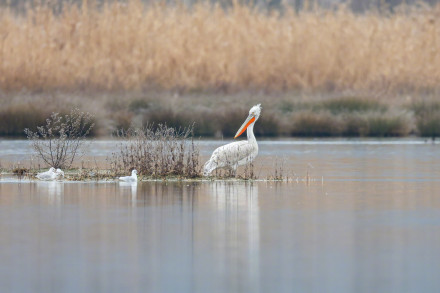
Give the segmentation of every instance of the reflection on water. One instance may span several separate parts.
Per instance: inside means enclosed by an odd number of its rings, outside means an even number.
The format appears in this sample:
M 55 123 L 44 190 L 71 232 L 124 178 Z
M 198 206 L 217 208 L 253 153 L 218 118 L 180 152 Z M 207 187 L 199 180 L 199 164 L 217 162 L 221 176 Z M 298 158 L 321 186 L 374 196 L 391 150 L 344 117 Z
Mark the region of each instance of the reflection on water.
M 137 192 L 137 182 L 118 182 L 119 186 L 121 189 L 121 194 L 127 194 L 130 196 L 133 206 L 136 202 Z
M 299 183 L 249 182 L 141 182 L 134 184 L 119 182 L 42 182 L 23 180 L 5 176 L 0 177 L 0 292 L 342 292 L 440 292 L 440 195 L 440 169 L 439 144 L 408 143 L 403 141 L 364 143 L 336 142 L 261 142 L 256 171 L 264 178 L 276 156 L 286 157 L 285 167 L 302 177 L 308 172 L 316 178 L 324 177 L 324 182 Z M 220 142 L 203 142 L 201 154 L 209 154 Z M 3 150 L 14 149 L 20 142 L 2 142 Z M 102 142 L 102 149 L 111 149 L 109 144 Z
M 440 289 L 438 274 L 440 270 L 440 199 L 430 191 L 440 187 L 438 181 L 391 184 L 387 182 L 333 182 L 311 185 L 289 183 L 241 182 L 178 183 L 142 182 L 136 185 L 115 182 L 91 183 L 14 181 L 2 179 L 0 186 L 0 292 L 297 292 L 434 292 Z
M 64 183 L 59 181 L 37 181 L 35 182 L 36 186 L 36 191 L 40 194 L 41 194 L 40 200 L 47 201 L 48 204 L 60 205 L 62 202 L 62 198 L 64 191 Z

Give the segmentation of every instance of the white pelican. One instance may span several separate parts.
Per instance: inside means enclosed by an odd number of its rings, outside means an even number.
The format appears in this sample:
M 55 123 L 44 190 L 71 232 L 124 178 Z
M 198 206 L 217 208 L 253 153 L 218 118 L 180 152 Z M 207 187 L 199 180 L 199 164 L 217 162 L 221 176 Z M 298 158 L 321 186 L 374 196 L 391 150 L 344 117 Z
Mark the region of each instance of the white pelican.
M 120 178 L 118 179 L 124 182 L 137 182 L 137 170 L 132 170 L 132 172 L 131 176 L 118 177 Z
M 54 180 L 56 175 L 55 170 L 55 168 L 51 167 L 48 171 L 37 174 L 37 176 L 36 177 L 41 180 Z
M 238 166 L 252 162 L 258 154 L 258 145 L 253 132 L 253 128 L 261 113 L 261 103 L 252 107 L 249 112 L 249 115 L 235 135 L 234 139 L 238 137 L 247 129 L 247 141 L 240 141 L 227 144 L 216 149 L 209 160 L 204 164 L 204 176 L 208 176 L 213 170 L 220 168 L 227 168 L 231 169 L 235 172 Z

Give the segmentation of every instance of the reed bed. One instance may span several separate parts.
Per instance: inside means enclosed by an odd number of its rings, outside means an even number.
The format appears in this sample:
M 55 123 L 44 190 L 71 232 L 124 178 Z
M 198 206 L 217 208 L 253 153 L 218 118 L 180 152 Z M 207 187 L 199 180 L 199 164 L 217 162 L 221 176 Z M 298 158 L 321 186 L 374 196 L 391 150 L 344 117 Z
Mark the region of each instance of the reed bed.
M 324 97 L 316 96 L 276 95 L 241 93 L 242 94 L 216 95 L 187 94 L 174 97 L 169 94 L 94 94 L 90 97 L 61 94 L 48 98 L 43 94 L 24 95 L 20 94 L 10 94 L 0 98 L 0 136 L 25 136 L 24 128 L 35 130 L 37 126 L 42 125 L 51 112 L 66 113 L 66 105 L 85 111 L 92 109 L 96 126 L 90 135 L 94 137 L 109 137 L 118 131 L 133 128 L 144 128 L 149 125 L 165 124 L 176 129 L 183 127 L 193 126 L 194 137 L 233 137 L 247 115 L 251 104 L 261 103 L 264 110 L 254 129 L 256 135 L 260 137 L 292 136 L 297 137 L 305 136 L 312 137 L 323 136 L 366 137 L 413 136 L 440 137 L 440 104 L 436 95 L 422 99 L 408 96 L 397 98 L 392 103 L 387 97 L 343 96 Z M 51 103 L 56 100 L 59 105 Z
M 22 105 L 17 105 L 9 106 L 0 108 L 0 136 L 25 136 L 24 128 L 34 128 L 45 123 L 46 119 L 50 114 L 46 109 L 38 108 L 33 105 L 27 104 Z
M 347 89 L 398 92 L 407 91 L 422 92 L 439 90 L 440 81 L 440 20 L 440 6 L 426 8 L 421 6 L 402 9 L 392 14 L 373 12 L 356 14 L 342 7 L 332 11 L 318 10 L 297 12 L 288 6 L 280 12 L 266 12 L 249 5 L 235 4 L 227 9 L 205 3 L 196 4 L 190 8 L 180 5 L 162 4 L 145 4 L 139 0 L 129 0 L 125 2 L 105 2 L 99 6 L 84 1 L 82 5 L 66 4 L 60 11 L 44 5 L 33 6 L 20 13 L 8 8 L 0 8 L 0 88 L 5 91 L 28 89 L 33 90 L 76 89 L 118 90 L 154 88 L 178 90 L 233 90 L 254 89 L 273 90 L 330 91 Z
M 418 131 L 420 136 L 426 137 L 430 137 L 434 139 L 440 136 L 440 101 L 433 101 L 429 102 L 423 101 L 425 102 L 421 102 L 413 103 L 410 107 L 414 114 Z
M 171 176 L 187 178 L 195 178 L 201 176 L 199 162 L 199 149 L 192 136 L 192 127 L 184 128 L 173 128 L 161 124 L 156 127 L 150 125 L 142 129 L 129 129 L 129 131 L 121 134 L 123 141 L 119 144 L 119 148 L 109 159 L 111 170 L 116 173 L 122 170 L 129 170 L 136 169 L 140 175 L 155 178 L 165 178 Z

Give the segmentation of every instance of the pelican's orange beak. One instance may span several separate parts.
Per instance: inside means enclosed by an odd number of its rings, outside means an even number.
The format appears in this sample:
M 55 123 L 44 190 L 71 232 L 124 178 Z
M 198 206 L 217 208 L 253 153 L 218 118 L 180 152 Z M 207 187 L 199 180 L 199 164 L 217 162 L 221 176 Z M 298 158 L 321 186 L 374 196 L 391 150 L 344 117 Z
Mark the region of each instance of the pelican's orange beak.
M 255 122 L 255 117 L 253 116 L 249 116 L 237 132 L 234 138 L 234 139 L 240 136 L 248 127 L 250 125 L 254 122 Z

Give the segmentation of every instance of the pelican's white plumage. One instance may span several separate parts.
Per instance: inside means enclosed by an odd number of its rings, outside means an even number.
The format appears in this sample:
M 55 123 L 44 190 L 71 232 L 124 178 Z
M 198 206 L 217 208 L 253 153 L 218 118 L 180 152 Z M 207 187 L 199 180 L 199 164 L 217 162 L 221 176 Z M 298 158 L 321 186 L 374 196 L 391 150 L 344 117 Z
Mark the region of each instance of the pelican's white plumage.
M 48 171 L 37 174 L 37 176 L 36 177 L 41 180 L 54 180 L 56 175 L 56 171 L 55 168 L 51 167 Z
M 254 160 L 258 153 L 258 145 L 253 132 L 253 128 L 261 113 L 261 104 L 259 104 L 254 106 L 250 109 L 248 117 L 238 131 L 234 138 L 236 138 L 242 134 L 247 129 L 247 141 L 240 141 L 227 144 L 216 149 L 209 160 L 204 164 L 204 175 L 207 176 L 215 170 L 219 168 L 227 168 L 231 169 L 235 172 L 238 166 L 250 163 Z
M 137 182 L 137 170 L 132 170 L 132 172 L 131 176 L 118 177 L 120 178 L 118 179 L 124 182 Z

